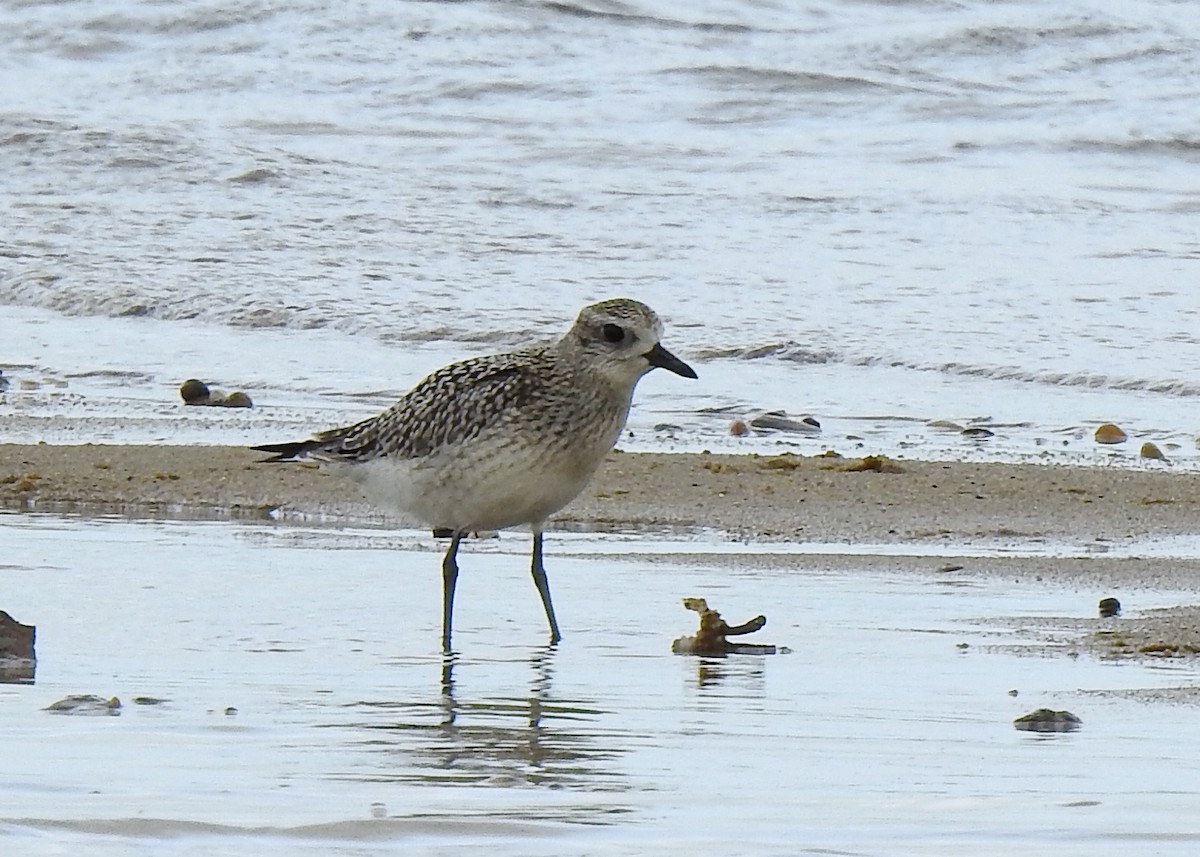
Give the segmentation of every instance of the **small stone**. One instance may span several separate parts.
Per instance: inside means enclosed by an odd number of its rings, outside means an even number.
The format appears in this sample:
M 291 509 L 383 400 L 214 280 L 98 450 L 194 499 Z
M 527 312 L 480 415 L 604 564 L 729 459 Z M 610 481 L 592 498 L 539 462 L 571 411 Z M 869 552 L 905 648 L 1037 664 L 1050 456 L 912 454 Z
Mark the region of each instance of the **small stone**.
M 119 715 L 121 707 L 120 700 L 115 696 L 107 699 L 91 694 L 80 694 L 68 696 L 49 705 L 44 710 L 54 713 L 78 715 Z
M 1150 442 L 1146 442 L 1141 446 L 1139 454 L 1142 458 L 1156 460 L 1166 460 L 1166 457 L 1156 444 Z
M 1094 437 L 1096 442 L 1102 444 L 1119 444 L 1125 442 L 1129 436 L 1120 428 L 1114 424 L 1110 423 L 1105 423 L 1097 428 Z
M 769 411 L 761 414 L 750 421 L 750 426 L 756 430 L 777 431 L 785 431 L 809 434 L 815 434 L 820 432 L 820 423 L 808 416 L 798 420 L 790 417 L 783 411 Z
M 179 389 L 179 393 L 185 404 L 190 405 L 201 405 L 209 403 L 210 393 L 209 388 L 204 382 L 193 378 L 185 381 Z
M 1101 618 L 1109 618 L 1119 616 L 1121 612 L 1121 605 L 1118 599 L 1111 597 L 1107 597 L 1099 601 L 1099 614 Z
M 36 635 L 36 628 L 17 621 L 4 611 L 0 610 L 0 682 L 11 683 L 32 683 L 35 677 L 36 665 L 35 643 Z
M 937 419 L 927 423 L 928 427 L 938 430 L 960 432 L 964 431 L 964 427 L 957 423 L 949 420 Z
M 994 432 L 988 429 L 981 427 L 969 427 L 962 430 L 961 434 L 970 439 L 987 439 L 994 436 Z
M 249 408 L 253 407 L 253 403 L 248 395 L 241 391 L 233 391 L 218 401 L 213 403 L 223 407 L 236 408 Z
M 1041 732 L 1060 732 L 1073 731 L 1079 728 L 1082 723 L 1081 719 L 1069 711 L 1056 711 L 1045 708 L 1041 708 L 1014 720 L 1014 727 L 1019 730 Z
M 746 422 L 740 419 L 737 419 L 732 421 L 729 428 L 729 432 L 732 436 L 739 437 L 744 437 L 750 435 L 750 427 Z
M 229 716 L 234 716 L 238 714 L 238 708 L 231 706 L 224 708 L 224 715 Z
M 1008 695 L 1012 697 L 1016 697 L 1019 695 L 1019 691 L 1016 689 L 1011 689 L 1008 691 Z
M 954 563 L 947 563 L 937 568 L 936 571 L 940 573 L 951 573 L 965 569 L 963 565 Z

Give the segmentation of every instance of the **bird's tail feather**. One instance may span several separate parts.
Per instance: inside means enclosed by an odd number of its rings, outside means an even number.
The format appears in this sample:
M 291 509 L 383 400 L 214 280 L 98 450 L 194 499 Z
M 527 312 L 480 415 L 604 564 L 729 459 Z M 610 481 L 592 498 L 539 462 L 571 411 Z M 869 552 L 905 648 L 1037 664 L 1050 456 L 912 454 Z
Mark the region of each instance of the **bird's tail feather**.
M 252 446 L 251 450 L 273 453 L 271 457 L 263 460 L 263 463 L 287 461 L 305 457 L 309 453 L 324 446 L 326 442 L 316 439 L 309 440 Z

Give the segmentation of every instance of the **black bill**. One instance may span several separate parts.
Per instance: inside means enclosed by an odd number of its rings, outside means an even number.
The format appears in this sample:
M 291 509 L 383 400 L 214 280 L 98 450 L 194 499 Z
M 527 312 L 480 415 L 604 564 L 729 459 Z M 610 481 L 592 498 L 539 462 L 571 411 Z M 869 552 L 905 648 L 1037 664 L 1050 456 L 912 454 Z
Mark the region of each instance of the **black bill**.
M 664 368 L 678 375 L 694 379 L 698 377 L 695 371 L 688 365 L 665 349 L 661 344 L 656 344 L 651 350 L 644 355 L 649 362 L 651 366 Z

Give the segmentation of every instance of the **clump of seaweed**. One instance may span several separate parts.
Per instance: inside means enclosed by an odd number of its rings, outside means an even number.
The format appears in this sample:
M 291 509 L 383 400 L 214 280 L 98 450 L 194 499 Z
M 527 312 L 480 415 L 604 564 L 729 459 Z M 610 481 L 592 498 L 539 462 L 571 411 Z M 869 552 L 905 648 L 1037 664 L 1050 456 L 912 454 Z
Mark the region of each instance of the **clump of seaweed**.
M 738 626 L 731 626 L 722 619 L 719 613 L 709 608 L 704 598 L 683 598 L 684 608 L 700 613 L 700 628 L 696 635 L 680 637 L 673 642 L 672 651 L 677 654 L 720 656 L 730 654 L 775 654 L 778 647 L 771 645 L 759 645 L 730 642 L 725 638 L 753 633 L 765 627 L 767 617 L 760 615 Z

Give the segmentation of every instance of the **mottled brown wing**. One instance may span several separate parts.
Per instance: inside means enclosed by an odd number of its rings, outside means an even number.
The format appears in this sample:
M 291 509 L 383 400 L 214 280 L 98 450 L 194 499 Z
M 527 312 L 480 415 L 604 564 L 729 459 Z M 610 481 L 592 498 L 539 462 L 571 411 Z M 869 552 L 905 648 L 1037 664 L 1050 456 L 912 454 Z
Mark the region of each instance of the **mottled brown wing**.
M 527 407 L 537 396 L 537 390 L 544 385 L 547 366 L 544 355 L 517 353 L 475 358 L 445 367 L 428 376 L 403 398 L 378 416 L 349 427 L 328 432 L 330 443 L 321 450 L 332 457 L 356 461 L 363 461 L 386 456 L 412 458 L 427 455 L 444 446 L 471 440 L 488 427 Z M 532 367 L 535 357 L 540 361 L 535 372 Z

